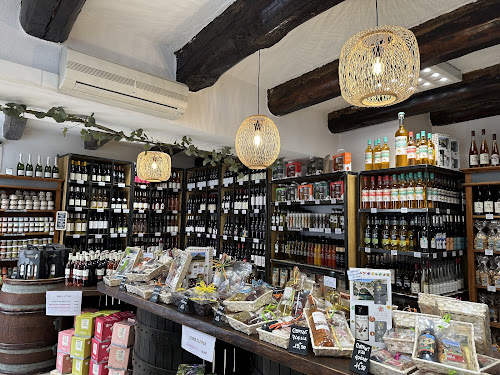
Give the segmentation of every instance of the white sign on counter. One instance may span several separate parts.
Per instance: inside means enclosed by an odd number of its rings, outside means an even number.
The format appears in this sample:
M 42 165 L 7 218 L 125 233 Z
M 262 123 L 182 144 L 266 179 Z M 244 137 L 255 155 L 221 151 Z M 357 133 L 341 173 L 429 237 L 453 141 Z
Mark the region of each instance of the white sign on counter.
M 207 361 L 212 362 L 214 357 L 214 350 L 216 338 L 199 331 L 183 325 L 182 328 L 182 332 L 181 347 L 187 351 L 197 356 L 202 359 Z
M 82 295 L 82 291 L 46 291 L 46 316 L 73 316 L 80 315 L 81 313 Z

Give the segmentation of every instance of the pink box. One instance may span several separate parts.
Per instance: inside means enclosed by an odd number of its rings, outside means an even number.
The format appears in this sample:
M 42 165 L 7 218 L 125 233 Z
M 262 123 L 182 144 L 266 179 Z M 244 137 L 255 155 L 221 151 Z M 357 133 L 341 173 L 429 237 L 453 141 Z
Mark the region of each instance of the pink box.
M 110 341 L 104 342 L 102 342 L 95 338 L 93 338 L 92 341 L 91 358 L 94 362 L 99 363 L 107 362 L 109 358 L 109 353 L 108 349 L 110 345 Z
M 89 375 L 107 375 L 109 374 L 108 370 L 107 363 L 97 363 L 92 360 L 91 360 L 89 368 Z
M 69 354 L 65 353 L 58 352 L 57 355 L 56 368 L 59 373 L 64 374 L 71 374 L 72 370 L 72 360 Z
M 68 329 L 63 331 L 60 331 L 58 337 L 58 349 L 57 347 L 58 352 L 69 354 L 71 351 L 71 339 L 75 331 L 73 327 L 72 329 Z
M 112 335 L 113 325 L 122 320 L 115 316 L 101 316 L 96 318 L 95 325 L 95 336 L 99 341 L 103 342 L 111 340 Z
M 134 324 L 127 321 L 117 322 L 113 327 L 113 332 L 111 342 L 114 345 L 119 346 L 125 348 L 132 346 L 134 342 L 135 337 Z
M 108 375 L 131 375 L 131 372 L 127 370 L 113 369 L 110 368 L 109 371 Z
M 112 345 L 110 347 L 109 359 L 108 364 L 109 368 L 121 370 L 125 370 L 129 368 L 131 364 L 131 348 L 125 348 Z

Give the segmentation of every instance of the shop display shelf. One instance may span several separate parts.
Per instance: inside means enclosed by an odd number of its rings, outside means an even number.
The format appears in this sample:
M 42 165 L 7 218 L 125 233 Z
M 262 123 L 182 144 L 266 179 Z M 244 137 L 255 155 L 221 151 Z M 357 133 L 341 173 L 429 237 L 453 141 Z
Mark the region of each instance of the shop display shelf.
M 0 212 L 5 213 L 44 213 L 55 214 L 56 210 L 26 210 L 8 209 L 1 209 Z
M 463 289 L 455 292 L 447 293 L 440 295 L 443 297 L 451 297 L 462 294 L 466 293 L 469 291 L 467 289 Z M 404 298 L 413 299 L 417 300 L 418 299 L 418 295 L 410 295 L 402 293 L 395 292 L 391 292 L 393 293 L 393 295 Z
M 490 326 L 496 328 L 500 328 L 500 322 L 490 322 Z
M 224 241 L 236 241 L 240 242 L 259 243 L 265 243 L 266 241 L 265 239 L 261 239 L 249 237 L 245 237 L 225 235 L 220 235 L 220 238 Z
M 16 261 L 18 261 L 18 258 L 2 258 L 1 257 L 0 262 L 4 262 L 6 263 Z
M 343 209 L 343 200 L 334 198 L 334 199 L 321 200 L 295 201 L 279 201 L 271 202 L 271 205 L 276 207 L 287 206 L 329 206 L 334 209 Z
M 388 209 L 369 208 L 367 209 L 359 209 L 359 213 L 386 214 L 445 214 L 450 215 L 461 214 L 461 212 L 452 209 L 434 208 L 416 208 L 418 209 L 410 208 Z
M 435 259 L 440 258 L 447 258 L 449 253 L 451 257 L 459 256 L 463 256 L 464 252 L 463 250 L 448 250 L 431 253 L 417 252 L 404 251 L 394 250 L 389 250 L 377 248 L 361 247 L 360 246 L 359 250 L 366 253 L 387 253 L 393 255 L 409 256 L 416 258 L 431 258 Z
M 0 233 L 0 236 L 5 237 L 17 237 L 36 236 L 53 236 L 54 234 L 54 232 L 27 232 L 25 233 Z
M 271 263 L 278 265 L 293 267 L 296 266 L 300 269 L 306 269 L 312 271 L 320 271 L 321 273 L 328 274 L 334 272 L 344 273 L 344 270 L 342 269 L 333 268 L 321 266 L 306 264 L 292 261 L 275 259 L 270 259 Z
M 276 179 L 271 181 L 271 183 L 276 184 L 285 184 L 291 182 L 298 182 L 296 183 L 305 182 L 314 182 L 318 181 L 327 180 L 334 178 L 342 177 L 345 172 L 343 171 L 338 171 L 340 172 L 335 172 L 308 176 L 294 177 L 290 178 Z
M 496 215 L 492 214 L 492 216 L 482 215 L 473 215 L 472 218 L 475 219 L 481 219 L 486 220 L 491 218 L 492 219 L 500 219 L 500 215 Z
M 500 249 L 499 251 L 487 250 L 482 250 L 474 249 L 473 252 L 475 253 L 489 255 L 500 255 Z M 493 253 L 488 253 L 491 251 Z

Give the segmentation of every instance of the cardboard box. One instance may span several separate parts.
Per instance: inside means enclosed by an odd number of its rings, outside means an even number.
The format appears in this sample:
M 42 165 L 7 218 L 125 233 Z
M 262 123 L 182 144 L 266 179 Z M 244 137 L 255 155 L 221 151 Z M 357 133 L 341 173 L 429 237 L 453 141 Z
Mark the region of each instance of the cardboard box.
M 133 312 L 129 311 L 125 311 L 121 312 L 117 312 L 112 315 L 115 316 L 121 319 L 121 320 L 125 320 L 132 317 L 135 317 L 135 314 Z
M 302 176 L 301 167 L 302 166 L 301 162 L 299 162 L 291 161 L 286 164 L 286 177 L 289 178 L 300 177 Z
M 134 343 L 135 335 L 134 324 L 127 321 L 117 322 L 113 327 L 113 332 L 111 342 L 113 345 L 125 348 L 132 346 Z
M 91 353 L 91 339 L 82 337 L 73 336 L 71 342 L 71 353 L 70 353 L 72 358 L 85 359 L 90 357 Z
M 90 366 L 89 375 L 108 375 L 109 373 L 107 363 L 97 363 L 92 360 L 91 359 Z
M 344 194 L 344 185 L 343 181 L 336 181 L 330 183 L 330 196 L 333 200 L 333 198 L 343 200 Z
M 302 200 L 306 201 L 311 200 L 313 200 L 314 196 L 313 195 L 313 184 L 304 184 L 298 186 L 298 199 L 302 201 Z
M 70 356 L 70 354 L 58 352 L 57 354 L 56 365 L 56 370 L 61 374 L 70 374 L 72 371 L 72 360 Z
M 70 354 L 71 350 L 71 346 L 72 338 L 75 331 L 73 327 L 72 329 L 68 329 L 63 331 L 60 331 L 58 335 L 58 344 L 57 351 L 63 353 Z
M 339 171 L 352 171 L 351 154 L 352 153 L 346 152 L 334 155 L 332 158 L 333 164 L 333 170 L 334 172 Z
M 76 316 L 75 323 L 75 336 L 90 338 L 94 335 L 94 325 L 97 313 L 84 313 Z
M 95 319 L 95 338 L 102 342 L 109 341 L 111 340 L 112 334 L 113 325 L 116 323 L 121 321 L 122 319 L 116 316 L 112 315 L 110 316 L 100 316 Z
M 102 342 L 95 338 L 94 339 L 93 337 L 91 346 L 92 344 L 91 358 L 94 362 L 99 364 L 100 363 L 107 362 L 109 358 L 109 351 L 108 349 L 111 344 L 111 342 L 110 341 L 104 342 Z
M 108 364 L 110 368 L 121 370 L 119 369 L 124 370 L 128 369 L 131 364 L 132 355 L 131 348 L 124 348 L 112 345 L 110 347 L 110 354 Z
M 72 374 L 73 375 L 88 375 L 89 373 L 89 368 L 90 360 L 88 359 L 73 359 Z
M 121 313 L 120 310 L 100 310 L 102 311 L 98 311 L 101 316 L 107 316 L 115 314 L 117 314 Z

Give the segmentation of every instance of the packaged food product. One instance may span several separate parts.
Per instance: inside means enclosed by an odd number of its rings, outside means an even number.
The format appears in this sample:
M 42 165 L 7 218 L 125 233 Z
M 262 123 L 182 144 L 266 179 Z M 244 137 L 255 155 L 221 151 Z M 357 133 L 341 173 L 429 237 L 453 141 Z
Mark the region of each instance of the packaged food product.
M 205 366 L 204 364 L 192 365 L 184 364 L 180 364 L 177 371 L 177 375 L 204 375 L 205 373 Z
M 177 290 L 180 286 L 186 275 L 191 261 L 191 255 L 186 252 L 181 250 L 177 250 L 175 255 L 174 260 L 171 265 L 165 283 L 166 286 L 173 291 Z

